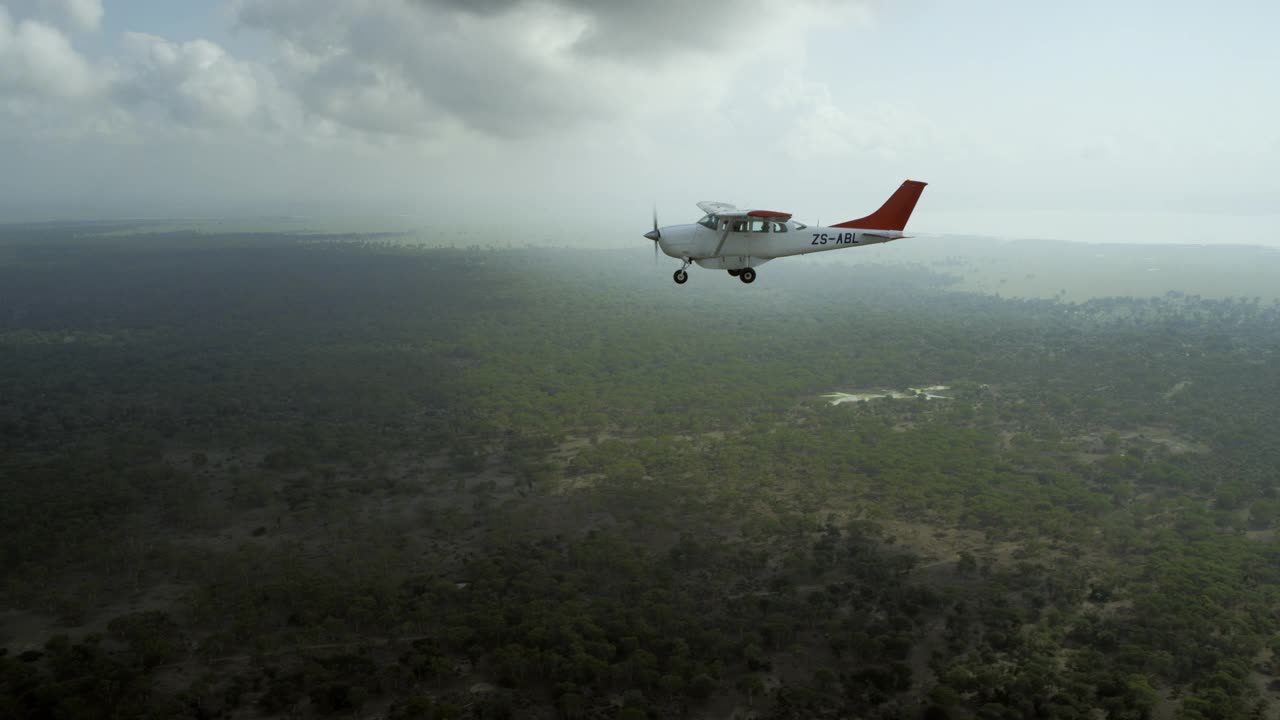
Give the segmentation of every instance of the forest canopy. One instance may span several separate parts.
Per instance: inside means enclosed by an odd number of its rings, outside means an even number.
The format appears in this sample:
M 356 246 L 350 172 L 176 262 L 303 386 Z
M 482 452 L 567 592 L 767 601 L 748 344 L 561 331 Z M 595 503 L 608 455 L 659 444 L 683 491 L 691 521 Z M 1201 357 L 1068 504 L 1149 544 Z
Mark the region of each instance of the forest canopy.
M 1280 445 L 1275 441 L 1280 390 L 1280 306 L 1254 298 L 1207 298 L 1179 292 L 1133 297 L 1012 299 L 961 291 L 962 280 L 918 265 L 771 263 L 750 288 L 720 273 L 700 272 L 681 288 L 637 251 L 415 247 L 388 236 L 138 233 L 129 227 L 35 225 L 0 227 L 0 717 L 22 718 L 249 717 L 765 717 L 1252 718 L 1275 712 L 1280 664 Z M 832 405 L 823 394 L 866 391 L 906 395 Z M 947 386 L 932 400 L 908 389 Z

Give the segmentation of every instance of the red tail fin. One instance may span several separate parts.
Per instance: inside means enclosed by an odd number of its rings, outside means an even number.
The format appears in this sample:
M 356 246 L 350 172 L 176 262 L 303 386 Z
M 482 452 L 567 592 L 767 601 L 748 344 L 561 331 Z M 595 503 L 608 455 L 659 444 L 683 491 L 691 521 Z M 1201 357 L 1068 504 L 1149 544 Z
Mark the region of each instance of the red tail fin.
M 907 179 L 900 187 L 876 212 L 862 218 L 830 226 L 848 228 L 888 230 L 899 231 L 903 230 L 923 190 L 927 183 Z

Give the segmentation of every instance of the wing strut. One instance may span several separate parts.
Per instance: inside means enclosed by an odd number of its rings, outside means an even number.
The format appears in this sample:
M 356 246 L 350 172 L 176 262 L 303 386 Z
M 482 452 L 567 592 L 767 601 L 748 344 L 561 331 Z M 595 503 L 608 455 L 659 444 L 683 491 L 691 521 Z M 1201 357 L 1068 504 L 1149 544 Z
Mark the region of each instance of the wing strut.
M 725 228 L 720 240 L 713 254 L 714 257 L 718 257 L 725 243 L 730 230 L 730 223 L 725 220 Z

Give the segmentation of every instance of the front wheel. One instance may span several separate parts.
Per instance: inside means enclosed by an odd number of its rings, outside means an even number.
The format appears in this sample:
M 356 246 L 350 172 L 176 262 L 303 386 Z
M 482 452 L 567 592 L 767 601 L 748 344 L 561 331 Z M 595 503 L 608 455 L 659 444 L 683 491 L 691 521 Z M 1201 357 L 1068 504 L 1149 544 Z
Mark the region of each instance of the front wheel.
M 673 275 L 674 281 L 678 284 L 683 284 L 687 282 L 688 278 L 687 272 L 682 269 L 676 271 Z
M 738 277 L 743 283 L 750 284 L 756 279 L 756 272 L 750 268 L 745 268 L 740 271 Z

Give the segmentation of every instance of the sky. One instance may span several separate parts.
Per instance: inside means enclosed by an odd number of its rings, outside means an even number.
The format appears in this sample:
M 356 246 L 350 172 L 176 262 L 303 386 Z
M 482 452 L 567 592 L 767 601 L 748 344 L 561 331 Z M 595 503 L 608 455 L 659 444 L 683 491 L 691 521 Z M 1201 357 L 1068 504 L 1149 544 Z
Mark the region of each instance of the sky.
M 930 182 L 909 229 L 921 233 L 1125 242 L 1280 243 L 1280 46 L 1269 35 L 1280 23 L 1280 4 L 1269 2 L 1014 2 L 987 0 L 233 0 L 0 0 L 0 220 L 281 215 L 404 218 L 424 225 L 498 227 L 514 240 L 561 236 L 608 244 L 644 231 L 655 203 L 663 225 L 695 220 L 698 199 L 787 211 L 806 221 L 836 222 L 868 214 L 906 177 Z

